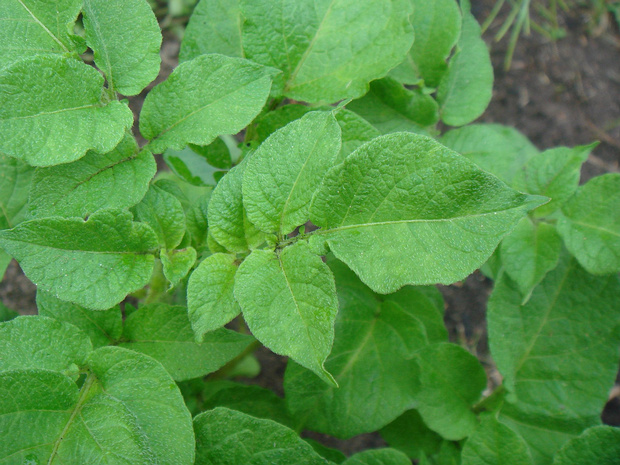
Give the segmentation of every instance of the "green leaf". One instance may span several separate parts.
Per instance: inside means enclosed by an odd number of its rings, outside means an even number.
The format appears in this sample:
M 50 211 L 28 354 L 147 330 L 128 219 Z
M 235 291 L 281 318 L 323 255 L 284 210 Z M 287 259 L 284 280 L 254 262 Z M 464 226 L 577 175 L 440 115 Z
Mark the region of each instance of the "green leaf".
M 343 462 L 343 465 L 410 465 L 411 462 L 407 456 L 401 452 L 394 449 L 384 448 L 382 449 L 372 449 L 359 452 L 349 458 Z
M 338 305 L 333 275 L 321 258 L 313 254 L 306 243 L 301 242 L 287 247 L 277 253 L 269 250 L 255 250 L 242 262 L 235 279 L 234 294 L 242 309 L 244 318 L 255 337 L 275 353 L 288 356 L 315 373 L 326 382 L 335 384 L 333 378 L 324 367 L 324 362 L 330 352 L 334 337 L 334 322 L 338 309 Z
M 340 128 L 331 112 L 311 112 L 276 132 L 260 145 L 247 162 L 242 185 L 243 201 L 249 220 L 264 232 L 285 235 L 308 221 L 310 204 L 313 194 L 338 155 L 341 145 Z
M 0 303 L 0 322 L 4 322 L 9 321 L 19 316 L 18 312 L 12 310 L 7 307 L 1 302 Z
M 614 273 L 620 271 L 620 174 L 610 173 L 592 179 L 578 189 L 576 193 L 562 208 L 562 215 L 558 218 L 557 229 L 567 248 L 577 259 L 584 268 L 591 273 L 598 274 Z
M 319 0 L 301 3 L 293 0 L 282 2 L 240 0 L 240 5 L 245 20 L 242 30 L 242 43 L 246 57 L 256 62 L 282 70 L 283 95 L 295 100 L 332 103 L 342 99 L 359 97 L 365 93 L 369 82 L 383 76 L 392 68 L 400 63 L 412 44 L 413 38 L 413 29 L 408 19 L 413 9 L 410 0 L 360 0 L 355 2 L 348 0 Z
M 19 261 L 24 273 L 40 288 L 53 294 L 57 297 L 96 310 L 105 310 L 117 304 L 128 294 L 145 286 L 150 278 L 154 261 L 153 253 L 158 247 L 157 239 L 151 228 L 144 224 L 133 223 L 130 212 L 102 210 L 89 217 L 87 221 L 77 218 L 49 218 L 27 221 L 10 230 L 0 231 L 0 245 Z
M 173 287 L 177 286 L 182 279 L 188 274 L 196 262 L 197 257 L 197 253 L 195 249 L 191 247 L 188 247 L 183 249 L 168 251 L 162 250 L 160 254 L 160 259 L 162 263 L 163 271 L 164 275 L 171 285 Z
M 527 217 L 521 220 L 511 234 L 505 237 L 500 246 L 500 256 L 504 270 L 517 285 L 523 297 L 524 304 L 528 299 L 533 289 L 540 283 L 547 273 L 557 266 L 562 248 L 562 242 L 554 226 L 546 223 L 534 223 Z
M 491 254 L 499 242 L 528 211 L 541 203 L 541 198 L 523 195 L 509 188 L 499 180 L 430 138 L 409 133 L 398 133 L 377 138 L 359 148 L 341 164 L 331 169 L 313 200 L 310 213 L 312 222 L 323 229 L 314 234 L 313 240 L 326 240 L 335 256 L 352 268 L 364 282 L 377 292 L 385 293 L 393 292 L 405 284 L 450 283 L 462 279 L 479 267 Z
M 510 428 L 499 422 L 492 415 L 485 415 L 474 432 L 466 441 L 462 451 L 462 465 L 532 465 L 533 463 L 528 447 L 524 440 Z
M 287 410 L 284 400 L 273 392 L 267 389 L 254 385 L 248 385 L 226 381 L 215 381 L 205 383 L 201 394 L 203 401 L 203 410 L 210 410 L 217 407 L 226 407 L 258 418 L 269 419 L 289 427 L 293 428 L 294 424 L 293 420 Z
M 180 201 L 175 196 L 155 185 L 151 185 L 142 201 L 137 205 L 133 209 L 136 215 L 136 219 L 141 222 L 148 224 L 157 235 L 161 247 L 167 250 L 172 250 L 180 244 L 185 234 L 186 229 L 185 222 L 185 214 Z
M 223 326 L 236 317 L 241 310 L 233 295 L 233 289 L 238 266 L 235 255 L 216 253 L 205 259 L 191 275 L 188 284 L 187 296 L 189 316 L 192 328 L 198 342 L 202 341 L 205 334 Z
M 414 410 L 409 410 L 386 426 L 381 429 L 380 433 L 383 439 L 391 446 L 407 454 L 410 458 L 419 459 L 424 455 L 429 456 L 438 453 L 441 444 L 443 440 L 438 434 L 428 428 L 424 423 L 418 411 Z
M 419 77 L 423 78 L 425 87 L 436 87 L 440 81 L 447 68 L 446 61 L 458 39 L 461 31 L 461 14 L 458 4 L 455 0 L 414 0 L 414 13 L 412 21 L 416 36 L 412 47 L 402 63 L 392 71 L 391 75 L 403 83 L 412 85 L 417 83 Z
M 36 301 L 39 315 L 49 317 L 67 323 L 71 323 L 83 331 L 90 337 L 93 347 L 96 348 L 115 343 L 120 337 L 122 333 L 122 315 L 119 305 L 103 311 L 94 311 L 72 303 L 61 301 L 48 292 L 38 289 L 36 296 Z
M 41 54 L 65 54 L 76 50 L 75 37 L 71 34 L 82 5 L 81 0 L 59 0 L 52 2 L 47 2 L 35 0 L 5 0 L 0 5 L 0 20 L 4 25 L 0 30 L 0 68 L 26 57 Z
M 264 242 L 266 236 L 249 221 L 243 204 L 242 189 L 242 182 L 247 164 L 245 161 L 231 170 L 223 177 L 214 190 L 209 203 L 208 213 L 209 233 L 217 242 L 231 252 L 244 252 L 256 248 Z
M 85 217 L 100 209 L 107 208 L 127 208 L 136 204 L 144 197 L 151 179 L 156 173 L 156 164 L 152 155 L 147 151 L 139 151 L 135 139 L 127 134 L 117 147 L 105 154 L 90 152 L 81 159 L 72 163 L 45 168 L 39 168 L 35 171 L 30 194 L 29 212 L 34 217 L 60 216 L 69 217 Z
M 340 262 L 332 261 L 330 265 L 335 275 L 340 307 L 335 326 L 335 344 L 325 366 L 339 384 L 337 388 L 326 384 L 311 372 L 298 365 L 289 362 L 285 375 L 284 385 L 289 408 L 296 418 L 305 418 L 305 428 L 343 438 L 349 438 L 358 434 L 375 431 L 398 417 L 403 411 L 414 406 L 418 373 L 416 363 L 410 359 L 415 351 L 427 344 L 424 326 L 416 317 L 416 311 L 409 311 L 390 301 L 383 302 Z
M 440 139 L 441 143 L 462 155 L 477 164 L 480 168 L 493 174 L 510 186 L 515 187 L 513 180 L 527 162 L 533 157 L 540 153 L 536 147 L 522 134 L 513 128 L 496 124 L 473 124 L 446 132 Z
M 13 370 L 31 370 L 38 369 L 61 372 L 65 374 L 75 375 L 78 371 L 78 367 L 83 365 L 86 357 L 93 348 L 87 335 L 80 331 L 73 325 L 42 316 L 22 316 L 0 324 L 0 352 L 2 356 L 0 360 L 0 373 Z M 0 446 L 0 451 L 4 450 Z
M 502 408 L 500 420 L 506 423 L 521 434 L 529 444 L 536 463 L 548 464 L 556 450 L 573 435 L 578 435 L 584 428 L 600 423 L 600 413 L 607 399 L 607 393 L 616 375 L 619 357 L 617 347 L 620 336 L 620 305 L 617 298 L 620 288 L 618 276 L 596 277 L 584 271 L 574 260 L 564 257 L 556 269 L 548 273 L 544 280 L 534 290 L 528 303 L 522 306 L 522 297 L 516 284 L 505 275 L 498 281 L 489 301 L 487 317 L 491 352 L 510 395 Z
M 203 413 L 194 418 L 194 427 L 196 434 L 196 465 L 242 465 L 251 463 L 277 465 L 303 464 L 308 465 L 327 465 L 329 462 L 318 454 L 292 430 L 273 421 L 255 418 L 240 412 L 221 407 Z
M 440 343 L 427 346 L 415 354 L 415 359 L 420 367 L 419 388 L 416 396 L 417 408 L 422 418 L 429 428 L 435 431 L 445 438 L 452 440 L 459 440 L 471 434 L 476 427 L 477 419 L 470 407 L 480 398 L 482 392 L 486 387 L 486 375 L 483 368 L 476 358 L 463 348 L 454 344 L 446 343 Z
M 195 152 L 203 157 L 211 166 L 224 170 L 230 169 L 233 165 L 231 150 L 225 141 L 223 137 L 217 137 L 212 143 L 207 146 L 199 146 L 190 144 L 190 148 Z M 233 137 L 232 141 L 236 144 L 237 142 Z
M 116 101 L 105 104 L 101 102 L 103 78 L 94 68 L 76 60 L 50 55 L 19 61 L 12 65 L 0 70 L 0 153 L 20 159 L 34 166 L 48 166 L 74 161 L 82 157 L 89 150 L 106 153 L 112 150 L 120 141 L 133 122 L 133 114 L 126 104 Z
M 210 145 L 203 147 L 192 145 L 181 150 L 167 149 L 164 153 L 164 160 L 166 163 L 175 174 L 190 184 L 197 186 L 215 186 L 220 179 L 226 174 L 226 170 L 230 169 L 232 165 L 231 155 L 228 148 L 221 138 L 216 138 Z
M 314 451 L 329 461 L 338 464 L 340 464 L 346 460 L 346 456 L 339 450 L 328 447 L 317 441 L 309 438 L 303 438 L 307 443 L 311 445 Z
M 561 147 L 548 150 L 532 158 L 526 165 L 516 180 L 518 189 L 533 194 L 540 194 L 551 198 L 550 202 L 538 208 L 534 213 L 537 217 L 548 216 L 560 208 L 574 194 L 578 187 L 580 178 L 581 166 L 587 159 L 591 151 L 598 143 L 578 147 L 572 148 Z
M 34 169 L 22 161 L 12 158 L 0 154 L 0 218 L 4 217 L 6 223 L 5 228 L 11 228 L 26 219 L 28 198 L 33 175 Z M 1 225 L 0 229 L 4 229 Z
M 579 437 L 571 440 L 559 451 L 554 460 L 553 465 L 567 465 L 616 464 L 620 455 L 620 429 L 608 426 L 597 426 L 587 430 Z
M 157 303 L 144 306 L 129 316 L 125 321 L 123 332 L 123 341 L 120 346 L 148 355 L 159 361 L 176 381 L 181 381 L 202 376 L 215 371 L 237 356 L 253 341 L 252 337 L 224 329 L 217 330 L 207 335 L 199 345 L 194 340 L 194 336 L 185 307 Z
M 211 192 L 203 194 L 193 201 L 186 210 L 186 221 L 187 231 L 191 236 L 191 243 L 197 251 L 202 251 L 207 244 L 208 231 L 207 210 L 209 202 L 211 196 Z
M 189 143 L 200 145 L 208 145 L 218 136 L 224 134 L 235 134 L 248 125 L 261 110 L 269 94 L 273 71 L 244 59 L 227 57 L 213 54 L 200 56 L 177 67 L 166 81 L 156 86 L 145 99 L 140 118 L 140 131 L 145 138 L 150 140 L 149 149 L 154 153 L 163 153 L 167 148 L 182 149 Z
M 244 57 L 241 41 L 241 31 L 242 19 L 238 0 L 203 0 L 198 3 L 193 12 L 184 34 L 179 57 L 181 62 L 190 60 L 204 54 L 217 53 L 232 57 Z
M 367 120 L 383 134 L 402 131 L 425 133 L 424 127 L 435 125 L 439 118 L 438 105 L 430 95 L 425 94 L 419 89 L 408 90 L 399 82 L 392 78 L 385 78 L 380 80 L 373 81 L 370 85 L 370 91 L 360 99 L 352 101 L 347 107 Z
M 476 119 L 483 113 L 492 97 L 493 75 L 493 70 L 488 49 L 481 37 L 480 27 L 473 16 L 469 11 L 463 11 L 461 34 L 457 44 L 456 52 L 450 60 L 447 70 L 441 79 L 437 92 L 437 100 L 440 106 L 441 119 L 445 123 L 452 126 L 462 126 Z
M 136 95 L 158 76 L 161 61 L 159 53 L 162 37 L 157 20 L 146 0 L 84 0 L 83 13 L 83 21 L 87 44 L 93 50 L 95 64 L 104 73 L 110 90 L 126 95 Z
M 0 436 L 0 463 L 102 463 L 111 460 L 119 464 L 141 464 L 154 463 L 177 465 L 188 465 L 194 462 L 194 442 L 190 415 L 174 382 L 160 364 L 146 356 L 117 347 L 105 347 L 91 353 L 86 360 L 88 374 L 79 389 L 71 379 L 54 371 L 22 369 L 0 373 L 0 429 L 18 428 L 21 434 Z

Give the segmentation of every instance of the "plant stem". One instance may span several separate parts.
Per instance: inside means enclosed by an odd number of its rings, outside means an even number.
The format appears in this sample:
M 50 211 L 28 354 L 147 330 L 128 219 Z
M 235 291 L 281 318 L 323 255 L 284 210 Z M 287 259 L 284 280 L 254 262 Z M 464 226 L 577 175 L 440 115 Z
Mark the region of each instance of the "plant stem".
M 212 373 L 209 377 L 211 380 L 224 379 L 228 376 L 240 362 L 263 345 L 258 340 L 254 340 L 247 348 L 236 357 L 214 373 Z

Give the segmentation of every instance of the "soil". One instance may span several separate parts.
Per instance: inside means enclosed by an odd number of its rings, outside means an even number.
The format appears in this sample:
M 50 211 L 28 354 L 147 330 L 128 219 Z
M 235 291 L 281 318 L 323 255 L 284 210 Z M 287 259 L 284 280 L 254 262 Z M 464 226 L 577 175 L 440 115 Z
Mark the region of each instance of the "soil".
M 506 40 L 496 43 L 491 40 L 503 22 L 507 10 L 491 25 L 485 36 L 490 46 L 495 72 L 494 96 L 492 102 L 480 121 L 500 123 L 516 127 L 541 149 L 586 144 L 596 140 L 601 141 L 583 168 L 582 182 L 600 174 L 620 171 L 620 34 L 614 19 L 609 14 L 593 20 L 590 11 L 576 7 L 559 16 L 560 25 L 566 29 L 566 38 L 553 42 L 536 33 L 520 37 L 510 71 L 502 69 L 507 46 Z M 461 283 L 440 287 L 446 302 L 446 322 L 451 340 L 467 347 L 480 358 L 487 368 L 492 385 L 502 381 L 489 356 L 486 334 L 485 307 L 493 284 L 478 272 Z M 0 285 L 0 298 L 5 305 L 24 314 L 36 314 L 34 295 L 36 288 L 21 272 L 13 261 Z M 254 382 L 282 394 L 282 380 L 286 360 L 262 348 L 257 354 L 263 366 L 263 372 Z M 385 445 L 379 436 L 375 434 L 359 436 L 345 442 L 312 435 L 331 446 L 339 448 L 348 454 L 359 450 Z M 156 83 L 165 79 L 177 63 L 179 40 L 173 33 L 165 31 L 162 49 L 162 71 Z M 620 389 L 617 385 L 603 414 L 604 423 L 620 426 Z M 481 22 L 486 18 L 496 1 L 492 0 L 473 0 L 471 9 Z M 138 112 L 146 92 L 130 99 L 131 107 Z

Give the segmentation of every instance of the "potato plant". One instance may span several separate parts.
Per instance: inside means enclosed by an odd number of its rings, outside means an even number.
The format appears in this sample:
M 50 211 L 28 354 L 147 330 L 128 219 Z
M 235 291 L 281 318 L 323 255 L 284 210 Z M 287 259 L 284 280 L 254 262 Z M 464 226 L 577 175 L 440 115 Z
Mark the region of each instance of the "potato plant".
M 254 0 L 200 0 L 191 18 L 180 50 L 180 64 L 167 79 L 150 89 L 139 112 L 139 134 L 126 96 L 141 94 L 159 73 L 162 35 L 147 0 L 2 0 L 0 14 L 0 270 L 14 258 L 37 287 L 38 316 L 18 316 L 3 308 L 0 329 L 0 464 L 404 464 L 521 465 L 619 463 L 620 430 L 601 425 L 600 416 L 618 368 L 620 330 L 620 174 L 606 174 L 579 186 L 580 168 L 595 145 L 540 151 L 515 129 L 491 124 L 469 124 L 483 113 L 491 97 L 493 77 L 489 55 L 467 0 Z M 433 285 L 458 282 L 479 268 L 495 282 L 487 313 L 491 354 L 504 381 L 489 393 L 484 367 L 467 349 L 448 341 L 442 297 Z M 261 345 L 288 358 L 283 399 L 267 389 L 235 382 L 234 377 L 255 375 L 258 369 L 253 353 Z M 308 430 L 344 439 L 378 430 L 390 447 L 363 451 L 350 457 L 304 437 Z M 161 155 L 171 170 L 156 173 L 155 156 Z

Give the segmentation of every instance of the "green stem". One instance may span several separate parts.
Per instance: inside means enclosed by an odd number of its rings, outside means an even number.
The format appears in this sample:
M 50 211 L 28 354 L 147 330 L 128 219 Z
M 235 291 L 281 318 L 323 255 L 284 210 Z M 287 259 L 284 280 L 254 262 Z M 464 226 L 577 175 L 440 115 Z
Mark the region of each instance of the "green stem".
M 257 340 L 255 340 L 242 352 L 240 354 L 217 371 L 209 376 L 209 379 L 214 380 L 223 379 L 227 378 L 229 374 L 233 371 L 235 367 L 241 363 L 247 356 L 251 354 L 263 345 Z
M 495 389 L 492 393 L 473 406 L 473 411 L 477 414 L 486 411 L 490 411 L 494 410 L 497 405 L 503 401 L 503 397 L 506 391 L 504 385 L 502 384 Z

